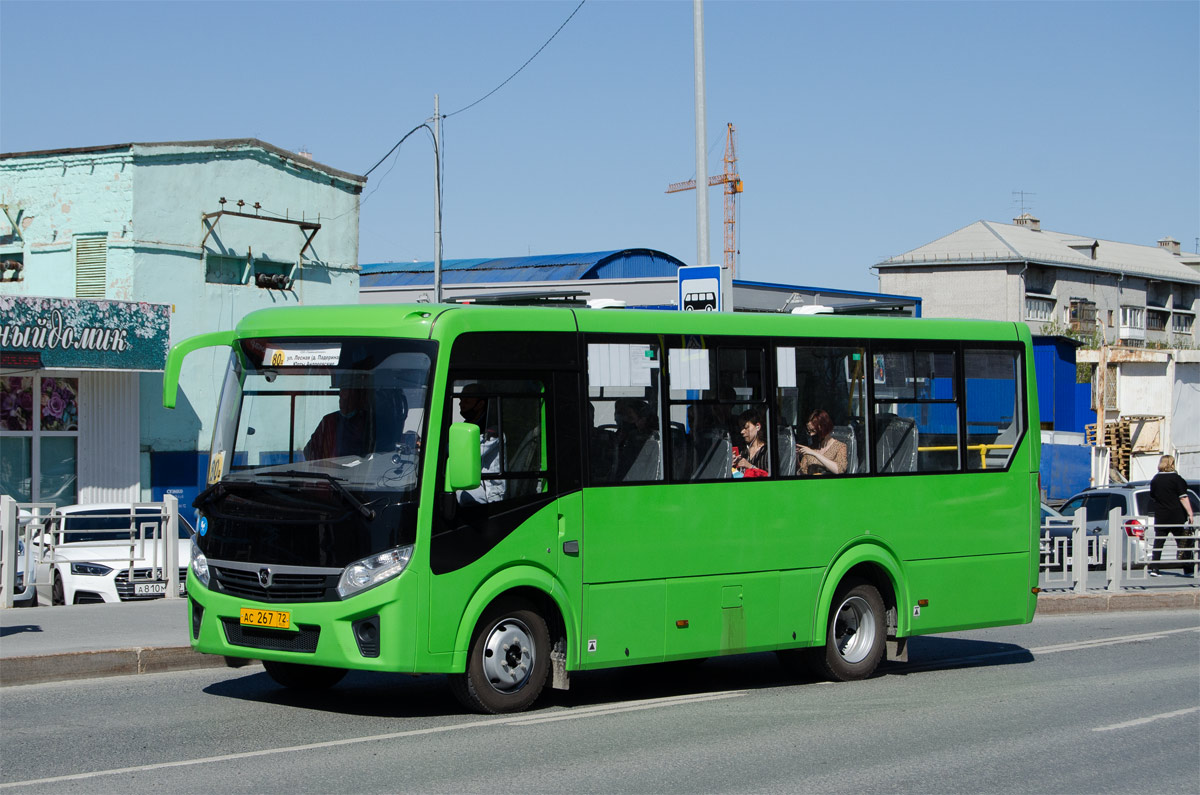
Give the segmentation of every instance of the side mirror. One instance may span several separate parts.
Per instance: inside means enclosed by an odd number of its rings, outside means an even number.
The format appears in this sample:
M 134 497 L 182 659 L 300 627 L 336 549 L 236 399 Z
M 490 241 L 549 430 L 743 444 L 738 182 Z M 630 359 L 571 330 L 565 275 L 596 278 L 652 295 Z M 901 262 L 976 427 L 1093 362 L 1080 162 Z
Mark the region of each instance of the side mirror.
M 445 492 L 474 489 L 479 486 L 481 481 L 481 467 L 480 430 L 479 426 L 471 423 L 454 423 L 450 425 L 447 456 Z

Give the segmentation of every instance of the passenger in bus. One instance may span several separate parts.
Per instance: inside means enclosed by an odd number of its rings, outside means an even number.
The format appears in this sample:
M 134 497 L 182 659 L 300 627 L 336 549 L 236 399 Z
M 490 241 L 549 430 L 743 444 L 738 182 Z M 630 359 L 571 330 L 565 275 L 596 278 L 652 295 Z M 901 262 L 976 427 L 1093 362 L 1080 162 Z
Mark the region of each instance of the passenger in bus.
M 366 389 L 345 387 L 339 389 L 339 410 L 326 414 L 319 423 L 303 450 L 305 460 L 310 460 L 348 456 L 364 456 L 371 450 L 373 439 L 369 393 Z
M 741 425 L 740 433 L 746 445 L 734 459 L 733 466 L 745 473 L 749 470 L 757 469 L 769 473 L 769 460 L 766 441 L 766 436 L 762 419 L 758 411 L 752 409 L 742 412 L 739 418 Z
M 649 401 L 637 398 L 619 398 L 614 405 L 614 412 L 617 425 L 617 448 L 616 479 L 624 479 L 646 445 L 658 443 L 655 435 L 659 428 L 656 409 Z
M 488 424 L 488 400 L 478 383 L 469 383 L 463 389 L 459 398 L 459 413 L 464 422 L 475 424 L 480 428 L 481 470 L 483 474 L 495 474 L 501 471 L 502 438 L 497 428 Z M 499 502 L 505 498 L 506 480 L 483 478 L 477 488 L 460 492 L 459 501 L 463 504 Z
M 797 474 L 812 476 L 845 473 L 847 465 L 847 446 L 832 436 L 833 423 L 827 411 L 820 408 L 811 413 L 807 421 L 807 431 L 811 439 L 811 445 L 796 444 Z

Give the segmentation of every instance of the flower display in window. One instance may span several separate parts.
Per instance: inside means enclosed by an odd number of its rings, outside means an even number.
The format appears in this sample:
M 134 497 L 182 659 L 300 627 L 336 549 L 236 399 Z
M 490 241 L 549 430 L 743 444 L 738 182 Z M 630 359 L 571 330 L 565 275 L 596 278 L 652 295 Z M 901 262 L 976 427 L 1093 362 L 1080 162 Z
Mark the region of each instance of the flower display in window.
M 41 428 L 45 431 L 78 431 L 78 379 L 68 378 L 56 378 L 43 377 L 41 381 Z
M 12 431 L 32 431 L 33 402 L 32 377 L 0 377 L 0 427 Z

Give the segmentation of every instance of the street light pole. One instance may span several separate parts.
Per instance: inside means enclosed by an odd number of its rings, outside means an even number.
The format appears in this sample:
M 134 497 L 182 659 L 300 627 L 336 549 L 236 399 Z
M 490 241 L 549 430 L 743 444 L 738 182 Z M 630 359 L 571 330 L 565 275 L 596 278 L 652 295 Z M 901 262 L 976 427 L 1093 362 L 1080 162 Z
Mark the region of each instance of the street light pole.
M 441 167 L 441 118 L 439 104 L 439 95 L 435 94 L 434 133 L 435 157 L 435 229 L 434 252 L 434 303 L 442 303 L 442 281 L 441 270 L 442 260 Z
M 703 9 L 702 0 L 693 0 L 695 96 L 696 177 L 697 257 L 696 265 L 709 265 L 708 192 L 705 91 L 703 19 Z

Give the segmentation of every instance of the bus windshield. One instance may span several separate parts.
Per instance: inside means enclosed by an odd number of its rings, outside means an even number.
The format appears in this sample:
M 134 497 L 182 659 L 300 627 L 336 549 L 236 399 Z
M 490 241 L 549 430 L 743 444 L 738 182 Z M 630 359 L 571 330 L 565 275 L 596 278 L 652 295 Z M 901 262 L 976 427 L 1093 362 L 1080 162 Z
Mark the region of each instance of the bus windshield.
M 334 489 L 354 501 L 414 499 L 418 484 L 420 441 L 427 409 L 433 343 L 422 341 L 365 338 L 295 339 L 243 339 L 231 357 L 220 399 L 210 455 L 208 484 L 256 483 L 266 485 L 283 480 L 335 484 Z

